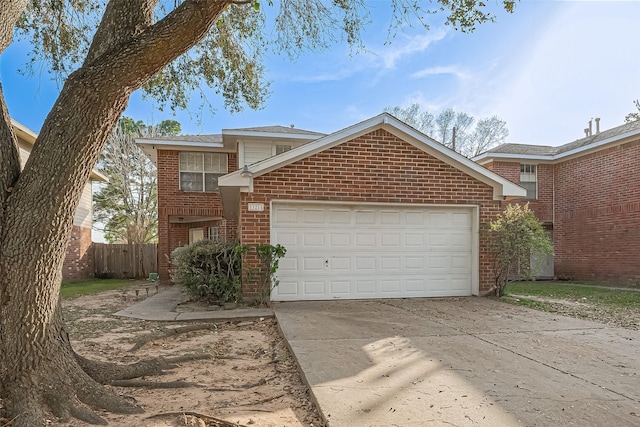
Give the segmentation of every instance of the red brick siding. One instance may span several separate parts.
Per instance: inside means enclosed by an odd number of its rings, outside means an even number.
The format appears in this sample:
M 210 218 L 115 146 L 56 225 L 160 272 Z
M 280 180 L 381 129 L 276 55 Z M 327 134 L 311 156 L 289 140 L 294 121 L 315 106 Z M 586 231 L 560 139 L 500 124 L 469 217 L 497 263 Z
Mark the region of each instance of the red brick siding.
M 158 150 L 157 157 L 158 203 L 158 261 L 160 280 L 168 280 L 168 267 L 167 256 L 177 247 L 188 243 L 188 232 L 181 228 L 169 223 L 169 216 L 200 216 L 223 217 L 221 196 L 218 192 L 186 192 L 179 189 L 179 151 L 169 150 Z M 233 152 L 229 156 L 229 171 L 236 169 L 232 166 L 238 163 Z
M 554 229 L 554 236 L 556 244 L 555 269 L 559 277 L 590 281 L 602 281 L 625 284 L 640 283 L 640 139 L 626 144 L 566 161 L 556 165 L 556 223 Z
M 534 211 L 538 219 L 544 222 L 551 223 L 553 220 L 553 183 L 554 165 L 548 164 L 537 164 L 537 199 L 521 199 L 513 202 L 523 204 L 528 202 L 530 209 Z M 485 166 L 490 170 L 507 179 L 517 184 L 520 184 L 520 162 L 503 162 L 492 162 Z
M 94 272 L 93 253 L 91 249 L 92 239 L 91 229 L 74 225 L 64 261 L 63 266 L 63 280 L 75 280 L 93 277 Z
M 254 193 L 242 195 L 240 233 L 241 241 L 246 244 L 270 241 L 270 200 L 277 199 L 359 202 L 480 205 L 480 291 L 487 291 L 492 285 L 493 279 L 487 247 L 483 231 L 501 210 L 499 202 L 493 200 L 493 191 L 491 187 L 482 183 L 418 149 L 383 130 L 377 130 L 254 179 Z M 264 203 L 266 209 L 261 212 L 248 212 L 248 202 Z M 245 295 L 255 294 L 257 290 L 256 284 L 245 284 L 243 290 Z M 247 265 L 252 265 L 256 261 L 248 257 Z

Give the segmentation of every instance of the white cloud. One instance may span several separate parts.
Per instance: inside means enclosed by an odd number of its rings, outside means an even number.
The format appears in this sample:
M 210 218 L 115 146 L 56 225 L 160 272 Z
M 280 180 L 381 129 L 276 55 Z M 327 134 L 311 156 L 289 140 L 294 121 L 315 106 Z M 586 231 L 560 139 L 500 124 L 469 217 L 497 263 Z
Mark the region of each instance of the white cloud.
M 462 71 L 459 67 L 455 66 L 438 66 L 434 67 L 429 67 L 413 73 L 410 76 L 411 78 L 418 79 L 436 75 L 452 75 L 456 77 L 461 79 L 465 79 L 470 77 L 466 72 Z
M 388 69 L 396 68 L 396 64 L 405 57 L 424 52 L 433 44 L 444 39 L 447 34 L 447 30 L 443 28 L 429 30 L 426 34 L 420 34 L 412 36 L 405 36 L 404 41 L 399 38 L 395 40 L 389 45 L 377 52 L 381 59 L 383 68 Z

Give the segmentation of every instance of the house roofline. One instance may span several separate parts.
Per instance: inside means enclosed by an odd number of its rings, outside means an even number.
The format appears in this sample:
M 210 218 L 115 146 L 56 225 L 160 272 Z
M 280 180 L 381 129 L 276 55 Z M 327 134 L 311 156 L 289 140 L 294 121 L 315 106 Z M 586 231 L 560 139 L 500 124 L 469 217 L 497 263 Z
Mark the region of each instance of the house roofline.
M 535 160 L 548 163 L 557 163 L 576 157 L 605 149 L 609 147 L 622 144 L 635 137 L 640 136 L 640 129 L 636 129 L 631 131 L 613 136 L 591 144 L 581 146 L 571 150 L 552 155 L 531 155 L 504 153 L 486 152 L 471 159 L 479 164 L 484 165 L 495 159 L 524 160 Z
M 397 136 L 398 132 L 409 143 L 443 161 L 461 169 L 468 174 L 494 188 L 494 199 L 498 200 L 515 197 L 524 197 L 526 191 L 521 187 L 468 159 L 409 126 L 386 112 L 376 116 L 276 156 L 264 160 L 251 165 L 249 174 L 241 169 L 219 178 L 219 186 L 224 187 L 236 187 L 245 192 L 251 191 L 253 178 L 260 176 L 340 144 L 356 137 L 381 128 Z
M 222 136 L 228 136 L 251 137 L 270 139 L 288 139 L 311 140 L 321 138 L 326 135 L 324 134 L 314 132 L 312 133 L 290 133 L 276 132 L 254 131 L 227 129 L 222 129 Z

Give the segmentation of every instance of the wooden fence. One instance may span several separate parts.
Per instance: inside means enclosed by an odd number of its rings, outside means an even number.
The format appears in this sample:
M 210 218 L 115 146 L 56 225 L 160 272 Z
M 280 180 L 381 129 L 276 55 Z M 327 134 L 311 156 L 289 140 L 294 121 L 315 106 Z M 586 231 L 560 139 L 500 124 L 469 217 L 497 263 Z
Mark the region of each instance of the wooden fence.
M 157 244 L 110 244 L 92 243 L 94 266 L 94 276 L 98 278 L 148 278 L 150 273 L 157 273 Z

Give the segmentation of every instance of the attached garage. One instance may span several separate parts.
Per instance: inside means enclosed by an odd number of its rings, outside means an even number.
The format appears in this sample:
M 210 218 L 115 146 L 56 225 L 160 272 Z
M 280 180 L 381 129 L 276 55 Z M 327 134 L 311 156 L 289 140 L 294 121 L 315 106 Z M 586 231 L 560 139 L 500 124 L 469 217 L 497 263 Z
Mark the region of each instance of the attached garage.
M 287 252 L 276 274 L 279 283 L 270 295 L 273 301 L 459 296 L 480 295 L 489 291 L 495 282 L 486 230 L 502 209 L 502 202 L 526 195 L 524 189 L 447 148 L 387 114 L 383 114 L 218 178 L 226 218 L 238 218 L 240 242 L 249 245 L 264 243 L 284 245 Z M 242 285 L 245 296 L 266 293 L 265 285 L 255 281 L 248 281 Z M 243 268 L 250 273 L 260 268 L 260 260 L 249 255 L 243 260 Z
M 274 201 L 272 205 L 271 243 L 286 246 L 287 254 L 280 262 L 278 273 L 279 284 L 271 295 L 273 301 L 455 296 L 469 296 L 477 287 L 477 244 L 476 235 L 477 211 L 475 207 L 397 205 L 393 204 L 346 204 L 327 202 L 308 202 Z

